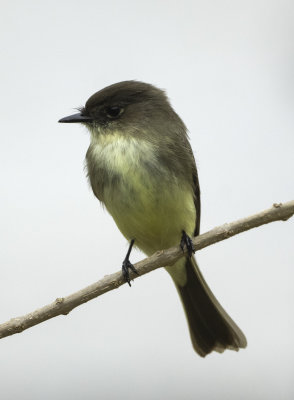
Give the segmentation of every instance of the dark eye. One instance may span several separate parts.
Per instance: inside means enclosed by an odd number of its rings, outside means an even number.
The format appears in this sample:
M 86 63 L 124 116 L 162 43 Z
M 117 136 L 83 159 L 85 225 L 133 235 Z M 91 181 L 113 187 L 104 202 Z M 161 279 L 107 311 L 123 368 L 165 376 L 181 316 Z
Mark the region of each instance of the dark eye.
M 119 117 L 122 113 L 123 112 L 123 108 L 119 106 L 108 106 L 110 107 L 106 107 L 105 111 L 107 116 L 108 117 L 112 119 Z

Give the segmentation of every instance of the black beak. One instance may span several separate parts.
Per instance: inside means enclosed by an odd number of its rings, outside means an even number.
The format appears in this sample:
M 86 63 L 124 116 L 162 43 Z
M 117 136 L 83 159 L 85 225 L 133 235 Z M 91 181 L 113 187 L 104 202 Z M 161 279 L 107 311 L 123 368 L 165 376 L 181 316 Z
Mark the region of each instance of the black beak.
M 81 114 L 81 113 L 77 113 L 63 118 L 58 121 L 60 123 L 78 123 L 87 122 L 91 122 L 93 121 L 92 117 L 86 116 Z

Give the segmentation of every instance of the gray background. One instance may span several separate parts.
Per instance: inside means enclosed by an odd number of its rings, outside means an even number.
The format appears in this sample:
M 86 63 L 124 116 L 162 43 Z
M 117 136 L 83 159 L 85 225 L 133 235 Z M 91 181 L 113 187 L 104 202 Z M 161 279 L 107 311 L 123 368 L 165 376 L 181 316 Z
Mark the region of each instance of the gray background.
M 200 176 L 203 209 L 201 231 L 251 214 L 293 197 L 293 60 L 293 1 L 130 1 L 27 1 L 1 2 L 1 60 L 0 69 L 1 91 L 1 228 L 1 272 L 0 287 L 1 321 L 26 313 L 79 289 L 118 269 L 127 249 L 127 245 L 111 218 L 99 205 L 89 189 L 83 169 L 83 160 L 90 139 L 82 126 L 57 124 L 58 119 L 71 113 L 96 91 L 111 83 L 128 79 L 144 80 L 166 89 L 174 107 L 188 126 Z M 245 351 L 213 354 L 203 360 L 193 353 L 182 308 L 172 283 L 163 269 L 135 281 L 131 290 L 126 285 L 79 308 L 66 317 L 58 317 L 22 333 L 0 341 L 0 399 L 293 399 L 293 321 L 293 221 L 274 223 L 243 234 L 199 252 L 197 258 L 206 278 L 219 300 L 245 332 L 249 345 Z M 138 252 L 131 255 L 134 262 L 144 257 Z

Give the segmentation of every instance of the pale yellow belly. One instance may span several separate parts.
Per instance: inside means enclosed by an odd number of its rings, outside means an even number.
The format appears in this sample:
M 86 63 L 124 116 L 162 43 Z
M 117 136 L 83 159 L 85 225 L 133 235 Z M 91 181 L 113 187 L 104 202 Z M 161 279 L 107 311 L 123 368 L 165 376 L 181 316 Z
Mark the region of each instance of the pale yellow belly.
M 105 192 L 105 204 L 107 209 L 114 219 L 118 227 L 122 233 L 128 240 L 135 239 L 135 245 L 148 255 L 150 255 L 156 251 L 176 245 L 180 243 L 182 231 L 185 230 L 188 235 L 192 236 L 195 228 L 196 213 L 194 203 L 192 189 L 187 186 L 178 183 L 172 178 L 170 183 L 167 178 L 164 183 L 163 181 L 154 177 L 146 177 L 141 176 L 141 180 L 129 178 L 129 181 L 120 187 L 115 189 L 115 195 L 113 192 L 115 188 L 108 188 Z
M 186 181 L 177 177 L 167 166 L 162 164 L 158 156 L 156 143 L 121 135 L 120 132 L 111 132 L 113 134 L 93 136 L 91 146 L 92 163 L 99 165 L 108 175 L 107 184 L 102 180 L 103 190 L 101 198 L 122 233 L 128 240 L 135 239 L 135 245 L 148 255 L 158 250 L 170 247 L 180 243 L 182 230 L 185 230 L 188 235 L 192 236 L 195 228 L 196 214 L 194 203 L 192 186 L 188 175 Z

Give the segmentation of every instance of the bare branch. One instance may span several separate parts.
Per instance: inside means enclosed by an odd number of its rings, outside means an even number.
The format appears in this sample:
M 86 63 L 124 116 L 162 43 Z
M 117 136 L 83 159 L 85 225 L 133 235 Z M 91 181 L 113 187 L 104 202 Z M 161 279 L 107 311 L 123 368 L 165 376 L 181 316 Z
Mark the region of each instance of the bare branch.
M 106 276 L 99 281 L 75 293 L 63 298 L 58 298 L 52 303 L 23 316 L 11 319 L 11 320 L 0 325 L 0 338 L 19 333 L 35 325 L 59 315 L 66 315 L 73 309 L 84 303 L 120 286 L 124 284 L 121 271 Z M 259 213 L 237 221 L 217 227 L 197 237 L 193 238 L 193 242 L 196 250 L 202 249 L 215 243 L 229 238 L 237 234 L 268 223 L 280 220 L 285 221 L 294 215 L 294 200 L 283 204 L 274 204 L 272 208 Z M 158 252 L 134 265 L 140 276 L 151 271 L 161 267 L 172 265 L 183 256 L 182 250 L 179 246 Z M 131 278 L 135 279 L 139 277 L 131 272 Z

